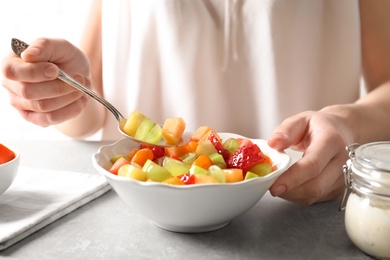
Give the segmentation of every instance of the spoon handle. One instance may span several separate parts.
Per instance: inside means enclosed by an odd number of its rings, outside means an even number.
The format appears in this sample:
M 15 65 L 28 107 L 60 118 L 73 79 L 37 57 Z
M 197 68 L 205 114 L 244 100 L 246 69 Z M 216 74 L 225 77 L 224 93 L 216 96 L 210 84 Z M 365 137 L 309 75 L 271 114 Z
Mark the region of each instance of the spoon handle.
M 87 87 L 82 84 L 60 69 L 59 72 L 58 79 L 59 79 L 79 90 L 83 92 L 99 102 L 103 105 L 114 115 L 118 122 L 121 122 L 121 119 L 124 119 L 123 115 L 110 103 L 102 97 L 95 92 L 91 90 Z M 14 53 L 20 57 L 22 52 L 26 49 L 27 49 L 29 45 L 22 41 L 15 38 L 13 38 L 11 42 L 11 46 Z

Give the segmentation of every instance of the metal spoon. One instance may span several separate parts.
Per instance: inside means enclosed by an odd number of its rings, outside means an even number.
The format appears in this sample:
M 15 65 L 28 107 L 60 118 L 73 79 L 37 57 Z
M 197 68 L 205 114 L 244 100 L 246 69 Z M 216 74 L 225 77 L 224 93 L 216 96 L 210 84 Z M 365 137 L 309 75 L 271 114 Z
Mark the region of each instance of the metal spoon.
M 79 82 L 74 79 L 69 75 L 60 69 L 59 72 L 58 79 L 63 81 L 77 89 L 83 92 L 99 102 L 104 106 L 114 115 L 118 122 L 118 129 L 121 133 L 123 135 L 129 138 L 138 143 L 154 146 L 160 146 L 164 147 L 173 146 L 177 146 L 184 142 L 183 141 L 179 144 L 175 145 L 170 145 L 165 143 L 163 139 L 159 142 L 155 144 L 146 142 L 142 140 L 138 139 L 127 134 L 123 131 L 123 127 L 126 122 L 126 118 L 124 118 L 122 114 L 110 103 L 102 97 Z M 22 41 L 12 37 L 11 45 L 12 49 L 16 55 L 21 56 L 21 54 L 29 45 Z M 187 140 L 190 137 L 185 135 Z

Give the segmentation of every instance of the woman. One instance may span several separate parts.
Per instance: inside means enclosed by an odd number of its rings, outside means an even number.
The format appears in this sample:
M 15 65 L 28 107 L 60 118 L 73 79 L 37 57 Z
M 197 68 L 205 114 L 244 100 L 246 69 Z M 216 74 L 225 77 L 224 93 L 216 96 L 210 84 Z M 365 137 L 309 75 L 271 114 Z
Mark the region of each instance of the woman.
M 362 143 L 390 138 L 390 44 L 389 17 L 386 12 L 390 7 L 390 1 L 319 0 L 313 1 L 259 0 L 216 0 L 124 1 L 95 1 L 84 39 L 80 50 L 63 39 L 36 39 L 22 55 L 22 59 L 10 53 L 3 64 L 4 85 L 9 91 L 12 104 L 26 120 L 42 126 L 55 125 L 64 133 L 75 138 L 83 138 L 103 128 L 103 138 L 109 139 L 118 138 L 115 119 L 99 103 L 91 101 L 81 93 L 55 78 L 60 68 L 104 96 L 125 114 L 138 109 L 160 123 L 167 117 L 180 116 L 186 120 L 190 131 L 201 125 L 208 125 L 219 131 L 235 132 L 249 137 L 268 138 L 269 145 L 278 150 L 292 148 L 304 152 L 304 156 L 274 183 L 270 190 L 273 195 L 307 205 L 336 198 L 343 191 L 344 183 L 341 169 L 348 157 L 344 146 L 355 142 Z M 363 69 L 368 94 L 359 99 L 359 81 Z

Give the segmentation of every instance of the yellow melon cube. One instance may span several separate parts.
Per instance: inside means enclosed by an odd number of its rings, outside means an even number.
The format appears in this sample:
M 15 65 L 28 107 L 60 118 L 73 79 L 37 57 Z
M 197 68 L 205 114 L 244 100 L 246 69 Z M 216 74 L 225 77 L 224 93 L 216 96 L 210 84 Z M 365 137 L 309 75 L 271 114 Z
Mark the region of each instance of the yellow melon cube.
M 226 181 L 227 183 L 238 182 L 243 181 L 244 177 L 243 178 L 243 173 L 242 169 L 238 169 L 232 168 L 230 169 L 222 169 L 222 170 L 225 174 Z
M 201 174 L 197 174 L 193 175 L 195 176 L 195 184 L 206 184 L 215 183 L 219 183 L 213 176 Z
M 123 131 L 130 136 L 134 137 L 138 128 L 140 125 L 147 117 L 143 114 L 137 110 L 134 110 L 129 116 L 122 128 Z

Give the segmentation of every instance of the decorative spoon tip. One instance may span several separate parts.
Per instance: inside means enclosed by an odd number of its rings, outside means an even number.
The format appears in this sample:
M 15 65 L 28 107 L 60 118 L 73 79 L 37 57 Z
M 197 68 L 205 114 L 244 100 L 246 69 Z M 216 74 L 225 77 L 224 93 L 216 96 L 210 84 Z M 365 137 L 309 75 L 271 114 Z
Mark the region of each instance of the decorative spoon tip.
M 22 41 L 18 39 L 14 38 L 12 38 L 11 43 L 11 47 L 15 54 L 19 56 L 20 57 L 22 52 L 26 49 L 29 45 Z

